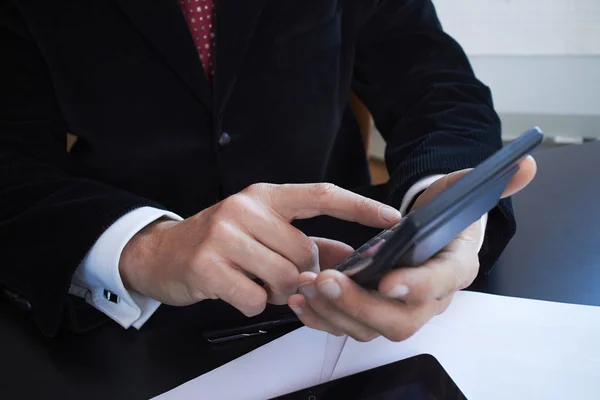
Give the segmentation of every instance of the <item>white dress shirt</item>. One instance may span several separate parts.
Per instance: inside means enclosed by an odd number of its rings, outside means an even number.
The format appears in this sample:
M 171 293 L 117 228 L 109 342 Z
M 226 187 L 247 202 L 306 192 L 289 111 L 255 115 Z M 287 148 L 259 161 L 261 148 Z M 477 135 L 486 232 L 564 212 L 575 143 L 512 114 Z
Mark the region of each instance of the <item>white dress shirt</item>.
M 111 225 L 100 237 L 90 250 L 77 269 L 72 279 L 69 293 L 82 298 L 88 303 L 108 316 L 125 328 L 132 326 L 138 329 L 147 321 L 162 303 L 136 292 L 125 288 L 119 272 L 119 262 L 122 250 L 131 238 L 147 225 L 161 218 L 165 217 L 179 221 L 183 219 L 176 214 L 151 207 L 141 207 L 130 212 L 123 216 Z M 413 198 L 444 175 L 435 175 L 423 179 L 414 184 L 405 195 L 401 204 L 400 211 L 405 216 L 408 207 L 412 202 Z M 485 227 L 487 222 L 487 214 L 480 220 L 483 226 L 479 247 L 483 244 Z

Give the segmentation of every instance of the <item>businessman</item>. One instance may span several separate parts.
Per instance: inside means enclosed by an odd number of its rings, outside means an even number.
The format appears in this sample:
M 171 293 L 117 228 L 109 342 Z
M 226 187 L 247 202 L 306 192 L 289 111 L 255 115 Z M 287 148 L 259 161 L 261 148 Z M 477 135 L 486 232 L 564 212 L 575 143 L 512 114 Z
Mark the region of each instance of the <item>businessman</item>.
M 419 206 L 501 147 L 500 125 L 488 88 L 477 80 L 461 47 L 443 31 L 430 0 L 325 0 L 321 1 L 211 0 L 155 0 L 34 1 L 0 0 L 0 209 L 0 292 L 48 337 L 64 329 L 85 331 L 105 320 L 140 329 L 162 304 L 183 306 L 211 299 L 227 303 L 247 316 L 260 315 L 268 304 L 291 308 L 307 326 L 368 341 L 379 335 L 402 341 L 447 307 L 454 292 L 469 285 L 477 275 L 487 273 L 516 230 L 509 199 L 505 199 L 423 267 L 389 273 L 376 292 L 366 292 L 329 267 L 347 255 L 357 243 L 347 235 L 352 229 L 367 236 L 398 221 L 402 213 Z M 386 142 L 386 164 L 391 176 L 387 185 L 372 190 L 363 143 L 347 105 L 351 91 L 366 104 Z M 507 197 L 526 186 L 536 173 L 534 160 L 527 158 L 505 192 Z M 66 132 L 79 137 L 75 145 L 67 152 Z M 217 319 L 211 312 L 198 318 Z

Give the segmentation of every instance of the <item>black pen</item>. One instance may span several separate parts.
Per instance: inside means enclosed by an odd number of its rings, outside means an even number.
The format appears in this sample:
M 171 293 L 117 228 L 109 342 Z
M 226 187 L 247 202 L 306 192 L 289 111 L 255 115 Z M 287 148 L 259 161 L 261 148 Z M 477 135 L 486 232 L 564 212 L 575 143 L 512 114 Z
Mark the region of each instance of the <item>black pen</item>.
M 268 333 L 269 330 L 282 327 L 296 323 L 300 323 L 300 320 L 294 315 L 278 319 L 230 329 L 216 330 L 203 333 L 208 342 L 215 344 L 264 334 Z

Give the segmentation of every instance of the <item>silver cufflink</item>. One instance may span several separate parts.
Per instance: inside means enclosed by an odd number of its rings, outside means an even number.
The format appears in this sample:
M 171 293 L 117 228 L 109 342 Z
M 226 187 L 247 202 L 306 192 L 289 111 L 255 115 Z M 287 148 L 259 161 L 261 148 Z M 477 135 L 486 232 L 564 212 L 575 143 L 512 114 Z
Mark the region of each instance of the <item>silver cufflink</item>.
M 103 295 L 107 300 L 116 304 L 119 303 L 119 299 L 120 300 L 118 295 L 111 292 L 105 289 L 104 290 Z

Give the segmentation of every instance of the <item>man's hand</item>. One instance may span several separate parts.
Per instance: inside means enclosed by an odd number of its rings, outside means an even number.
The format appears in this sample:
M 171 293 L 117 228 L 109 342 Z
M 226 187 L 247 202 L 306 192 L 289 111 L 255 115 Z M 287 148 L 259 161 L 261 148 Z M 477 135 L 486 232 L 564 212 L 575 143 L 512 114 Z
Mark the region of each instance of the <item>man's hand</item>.
M 393 208 L 329 184 L 283 185 L 256 184 L 182 222 L 162 221 L 151 224 L 131 239 L 122 252 L 119 268 L 125 286 L 166 304 L 175 305 L 188 305 L 206 299 L 223 299 L 248 316 L 262 313 L 268 301 L 274 304 L 285 304 L 289 295 L 297 291 L 297 279 L 300 272 L 319 271 L 318 245 L 289 223 L 293 220 L 313 217 L 323 214 L 376 227 L 388 228 L 400 220 L 400 213 Z M 252 281 L 255 276 L 265 283 L 264 287 Z M 344 247 L 342 243 L 327 241 L 333 247 Z
M 313 272 L 303 272 L 298 279 L 300 294 L 291 295 L 287 302 L 291 308 L 307 326 L 337 335 L 347 334 L 360 341 L 368 341 L 382 335 L 393 341 L 401 341 L 411 336 L 434 316 L 446 310 L 455 292 L 470 285 L 478 274 L 479 265 L 478 256 L 481 225 L 479 221 L 467 229 L 434 257 L 418 268 L 399 268 L 387 274 L 381 281 L 377 292 L 369 292 L 356 285 L 350 278 L 335 270 L 325 270 L 317 275 Z M 532 157 L 527 157 L 521 162 L 520 167 L 503 193 L 503 197 L 509 196 L 526 187 L 535 175 L 536 165 Z M 416 201 L 414 207 L 418 207 L 430 200 L 469 170 L 464 170 L 446 176 L 433 183 Z M 339 246 L 317 240 L 321 255 L 330 254 L 329 261 L 331 267 L 350 253 L 351 249 L 341 250 Z M 322 263 L 323 268 L 328 266 Z

